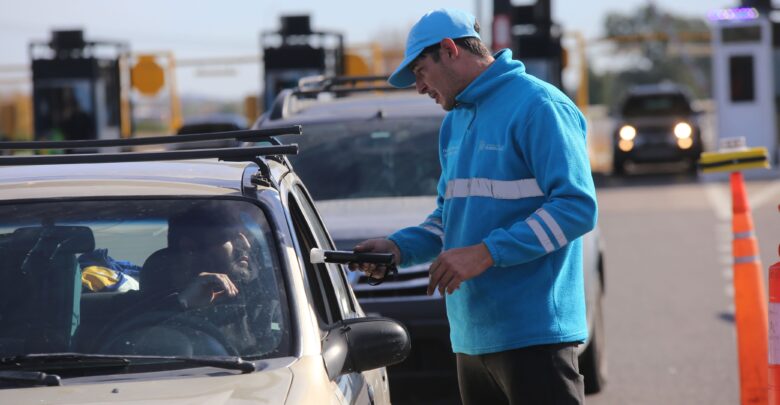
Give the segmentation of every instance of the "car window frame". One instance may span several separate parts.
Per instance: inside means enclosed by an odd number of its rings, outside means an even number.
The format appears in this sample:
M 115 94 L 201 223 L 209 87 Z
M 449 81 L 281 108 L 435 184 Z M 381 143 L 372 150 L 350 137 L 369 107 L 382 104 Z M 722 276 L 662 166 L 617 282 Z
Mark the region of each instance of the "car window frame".
M 306 267 L 306 274 L 312 293 L 325 300 L 325 308 L 330 308 L 329 315 L 331 319 L 321 319 L 321 310 L 316 310 L 318 321 L 321 327 L 335 324 L 346 319 L 362 316 L 357 312 L 357 301 L 346 279 L 342 265 L 330 263 L 323 263 L 313 264 L 308 261 L 309 253 L 301 251 L 301 257 Z M 294 182 L 288 191 L 288 206 L 295 229 L 300 228 L 304 238 L 313 238 L 314 245 L 322 249 L 334 249 L 334 245 L 324 226 L 313 202 L 304 186 L 299 182 Z M 348 403 L 353 403 L 356 398 L 367 395 L 369 386 L 363 373 L 357 372 L 353 372 L 338 376 L 334 382 L 344 400 Z M 301 250 L 307 249 L 299 239 L 298 243 Z M 318 288 L 326 294 L 317 294 L 314 288 Z M 304 224 L 295 224 L 296 219 L 303 220 Z M 317 286 L 310 285 L 316 280 Z M 338 319 L 334 315 L 334 309 L 337 313 Z M 344 290 L 341 294 L 338 289 Z
M 315 208 L 304 187 L 297 183 L 288 190 L 288 204 L 293 224 L 301 251 L 301 259 L 304 263 L 307 283 L 315 301 L 315 311 L 320 327 L 324 329 L 328 326 L 340 321 L 358 316 L 356 300 L 346 280 L 342 265 L 327 263 L 313 264 L 309 262 L 309 249 L 316 247 L 322 249 L 333 249 L 333 243 L 327 233 Z
M 351 291 L 350 285 L 346 277 L 345 266 L 340 264 L 330 263 L 325 263 L 337 296 L 337 301 L 343 318 L 351 318 L 357 316 L 357 309 L 356 300 Z M 321 248 L 332 250 L 336 249 L 335 244 L 332 240 L 322 220 L 310 195 L 303 185 L 299 183 L 294 186 L 294 194 L 296 191 L 305 202 L 303 206 L 304 213 L 311 216 L 309 224 L 313 226 L 314 234 L 315 238 L 319 238 Z

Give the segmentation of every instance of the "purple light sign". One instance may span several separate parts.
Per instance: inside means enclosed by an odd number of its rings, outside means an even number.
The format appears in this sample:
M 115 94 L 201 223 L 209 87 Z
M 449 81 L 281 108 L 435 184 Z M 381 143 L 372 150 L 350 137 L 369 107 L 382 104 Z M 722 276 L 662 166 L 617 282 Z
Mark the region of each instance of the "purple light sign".
M 757 9 L 753 8 L 731 8 L 729 9 L 721 9 L 708 12 L 708 19 L 711 21 L 736 21 L 753 20 L 759 18 L 759 13 Z

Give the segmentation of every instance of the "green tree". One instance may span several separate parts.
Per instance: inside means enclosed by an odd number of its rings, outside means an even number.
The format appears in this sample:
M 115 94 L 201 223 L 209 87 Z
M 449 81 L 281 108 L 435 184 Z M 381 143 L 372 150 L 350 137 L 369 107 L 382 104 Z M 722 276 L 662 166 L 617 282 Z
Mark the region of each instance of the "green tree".
M 594 73 L 590 75 L 591 102 L 614 105 L 630 86 L 637 84 L 648 84 L 666 81 L 678 83 L 688 87 L 695 98 L 710 97 L 711 66 L 709 56 L 695 56 L 686 54 L 682 45 L 692 37 L 698 37 L 699 42 L 707 42 L 706 36 L 710 31 L 704 19 L 678 16 L 662 10 L 652 4 L 640 7 L 631 14 L 609 13 L 604 19 L 604 29 L 607 38 L 612 39 L 614 53 L 609 56 L 615 58 L 623 57 L 628 62 L 621 70 L 605 72 L 599 75 Z

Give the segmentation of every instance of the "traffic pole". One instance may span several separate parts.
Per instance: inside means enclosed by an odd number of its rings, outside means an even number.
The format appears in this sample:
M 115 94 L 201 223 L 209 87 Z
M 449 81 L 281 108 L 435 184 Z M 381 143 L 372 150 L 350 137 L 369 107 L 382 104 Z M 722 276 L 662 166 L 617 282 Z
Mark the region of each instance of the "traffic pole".
M 769 337 L 767 299 L 763 279 L 763 273 L 749 204 L 741 170 L 764 168 L 769 168 L 768 153 L 765 147 L 746 148 L 744 137 L 721 139 L 719 152 L 703 152 L 698 162 L 702 173 L 721 172 L 730 172 L 730 181 L 732 196 L 732 222 L 733 240 L 732 244 L 735 320 L 740 381 L 740 394 L 741 404 L 761 405 L 768 404 L 769 390 L 768 343 Z
M 732 172 L 731 179 L 733 209 L 732 228 L 734 236 L 732 247 L 734 260 L 733 267 L 734 299 L 740 376 L 741 404 L 768 404 L 768 327 L 767 302 L 757 242 L 754 231 L 752 216 L 746 194 L 744 180 L 741 172 Z

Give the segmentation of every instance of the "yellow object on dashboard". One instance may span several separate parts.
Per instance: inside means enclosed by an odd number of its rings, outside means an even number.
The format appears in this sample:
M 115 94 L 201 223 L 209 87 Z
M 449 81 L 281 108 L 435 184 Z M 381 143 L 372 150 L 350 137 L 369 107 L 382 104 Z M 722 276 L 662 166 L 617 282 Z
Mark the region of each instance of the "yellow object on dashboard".
M 100 266 L 88 266 L 82 270 L 81 278 L 82 280 L 82 286 L 91 291 L 100 291 L 107 287 L 112 286 L 121 280 L 119 276 L 114 270 Z

